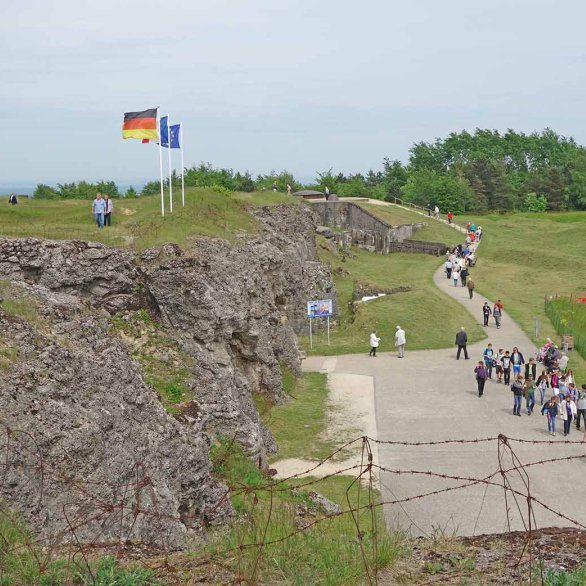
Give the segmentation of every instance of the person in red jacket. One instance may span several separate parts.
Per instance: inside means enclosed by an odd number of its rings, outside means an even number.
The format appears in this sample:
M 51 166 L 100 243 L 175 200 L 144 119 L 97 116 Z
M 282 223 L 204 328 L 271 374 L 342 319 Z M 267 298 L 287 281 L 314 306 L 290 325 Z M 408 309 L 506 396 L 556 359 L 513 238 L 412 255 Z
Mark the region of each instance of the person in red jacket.
M 450 210 L 447 214 L 447 218 L 450 225 L 452 223 L 453 215 L 453 214 Z

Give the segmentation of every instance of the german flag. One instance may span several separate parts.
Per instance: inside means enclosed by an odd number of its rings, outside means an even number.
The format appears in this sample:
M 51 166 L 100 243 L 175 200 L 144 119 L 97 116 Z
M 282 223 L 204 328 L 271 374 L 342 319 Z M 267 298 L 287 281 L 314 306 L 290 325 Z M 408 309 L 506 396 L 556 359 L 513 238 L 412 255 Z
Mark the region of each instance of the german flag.
M 124 114 L 124 121 L 122 129 L 122 134 L 124 139 L 152 139 L 157 140 L 159 137 L 157 129 L 157 108 L 139 112 L 129 112 Z

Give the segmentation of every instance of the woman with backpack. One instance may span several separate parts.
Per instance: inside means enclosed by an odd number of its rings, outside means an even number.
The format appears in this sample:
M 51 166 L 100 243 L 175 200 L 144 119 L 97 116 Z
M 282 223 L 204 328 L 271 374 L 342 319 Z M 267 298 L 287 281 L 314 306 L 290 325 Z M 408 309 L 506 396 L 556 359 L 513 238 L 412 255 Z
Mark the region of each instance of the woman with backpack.
M 541 408 L 542 415 L 546 415 L 547 419 L 548 433 L 554 436 L 556 435 L 556 427 L 555 423 L 558 412 L 558 407 L 556 402 L 555 397 L 552 396 L 548 402 Z

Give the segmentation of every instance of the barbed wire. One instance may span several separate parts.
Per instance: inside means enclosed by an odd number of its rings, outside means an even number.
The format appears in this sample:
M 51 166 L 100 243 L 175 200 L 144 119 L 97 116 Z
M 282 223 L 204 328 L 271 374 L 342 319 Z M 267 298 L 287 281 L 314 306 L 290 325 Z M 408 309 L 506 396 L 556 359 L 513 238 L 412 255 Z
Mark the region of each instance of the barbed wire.
M 265 483 L 250 486 L 239 482 L 227 483 L 225 489 L 212 506 L 196 515 L 171 513 L 162 509 L 155 484 L 144 461 L 135 462 L 121 480 L 102 482 L 74 477 L 70 469 L 71 457 L 64 459 L 68 466 L 48 461 L 34 432 L 12 429 L 0 420 L 0 491 L 10 506 L 10 486 L 29 497 L 30 510 L 41 510 L 54 495 L 57 486 L 67 498 L 60 507 L 61 519 L 52 519 L 54 526 L 61 528 L 46 536 L 41 526 L 35 536 L 23 530 L 18 547 L 26 551 L 42 571 L 50 561 L 66 554 L 75 569 L 83 568 L 90 580 L 96 580 L 90 552 L 106 544 L 122 557 L 126 548 L 140 533 L 137 527 L 148 524 L 156 551 L 163 554 L 166 563 L 177 546 L 168 539 L 175 524 L 198 532 L 206 529 L 211 519 L 232 499 L 240 497 L 246 500 L 245 524 L 233 523 L 238 535 L 236 545 L 222 549 L 222 556 L 235 555 L 234 584 L 256 584 L 270 548 L 339 518 L 350 517 L 365 581 L 371 585 L 379 584 L 378 554 L 381 516 L 377 511 L 401 507 L 407 503 L 482 486 L 484 490 L 474 525 L 475 534 L 489 488 L 502 489 L 508 533 L 512 531 L 513 512 L 523 529 L 525 542 L 513 566 L 519 568 L 525 555 L 529 556 L 528 571 L 530 584 L 535 560 L 539 563 L 543 583 L 543 561 L 532 543 L 538 526 L 535 506 L 540 507 L 564 524 L 586 531 L 586 519 L 577 519 L 533 493 L 530 473 L 536 467 L 586 460 L 586 454 L 566 454 L 523 463 L 512 446 L 516 444 L 554 445 L 571 447 L 585 444 L 578 441 L 551 441 L 510 438 L 502 434 L 490 437 L 411 442 L 378 440 L 365 436 L 354 438 L 308 469 L 285 478 L 274 478 L 267 474 Z M 475 476 L 432 470 L 393 468 L 375 462 L 373 446 L 381 444 L 422 448 L 444 445 L 491 444 L 496 444 L 496 468 L 483 475 Z M 348 477 L 344 509 L 319 515 L 276 537 L 271 535 L 269 528 L 280 521 L 274 516 L 284 494 L 307 490 L 336 477 Z M 392 477 L 408 475 L 457 483 L 388 499 L 380 495 L 377 488 L 382 474 Z M 337 460 L 349 447 L 360 450 L 360 460 L 320 476 L 320 468 Z M 9 543 L 9 536 L 2 535 L 2 526 L 15 527 L 14 514 L 3 506 L 0 510 L 0 520 L 8 521 L 0 526 L 0 542 Z M 227 459 L 236 443 L 234 437 L 225 452 Z M 387 480 L 382 489 L 393 493 Z

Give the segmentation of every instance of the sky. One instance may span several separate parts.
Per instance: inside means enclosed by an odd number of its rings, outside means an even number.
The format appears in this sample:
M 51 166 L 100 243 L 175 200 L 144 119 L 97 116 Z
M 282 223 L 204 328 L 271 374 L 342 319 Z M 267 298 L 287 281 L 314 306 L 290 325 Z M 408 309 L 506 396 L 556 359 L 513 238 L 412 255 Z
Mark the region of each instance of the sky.
M 586 145 L 586 43 L 583 30 L 586 19 L 586 3 L 578 0 L 443 0 L 363 0 L 172 0 L 165 2 L 126 0 L 2 0 L 0 23 L 0 121 L 4 136 L 0 144 L 0 185 L 111 179 L 125 184 L 158 178 L 158 148 L 121 138 L 122 113 L 160 106 L 162 114 L 170 113 L 172 123 L 183 122 L 185 165 L 203 161 L 256 174 L 287 169 L 306 181 L 329 169 L 348 173 L 381 168 L 384 157 L 406 161 L 413 143 L 476 127 L 529 132 L 549 127 Z M 180 157 L 174 152 L 174 166 L 180 167 Z

